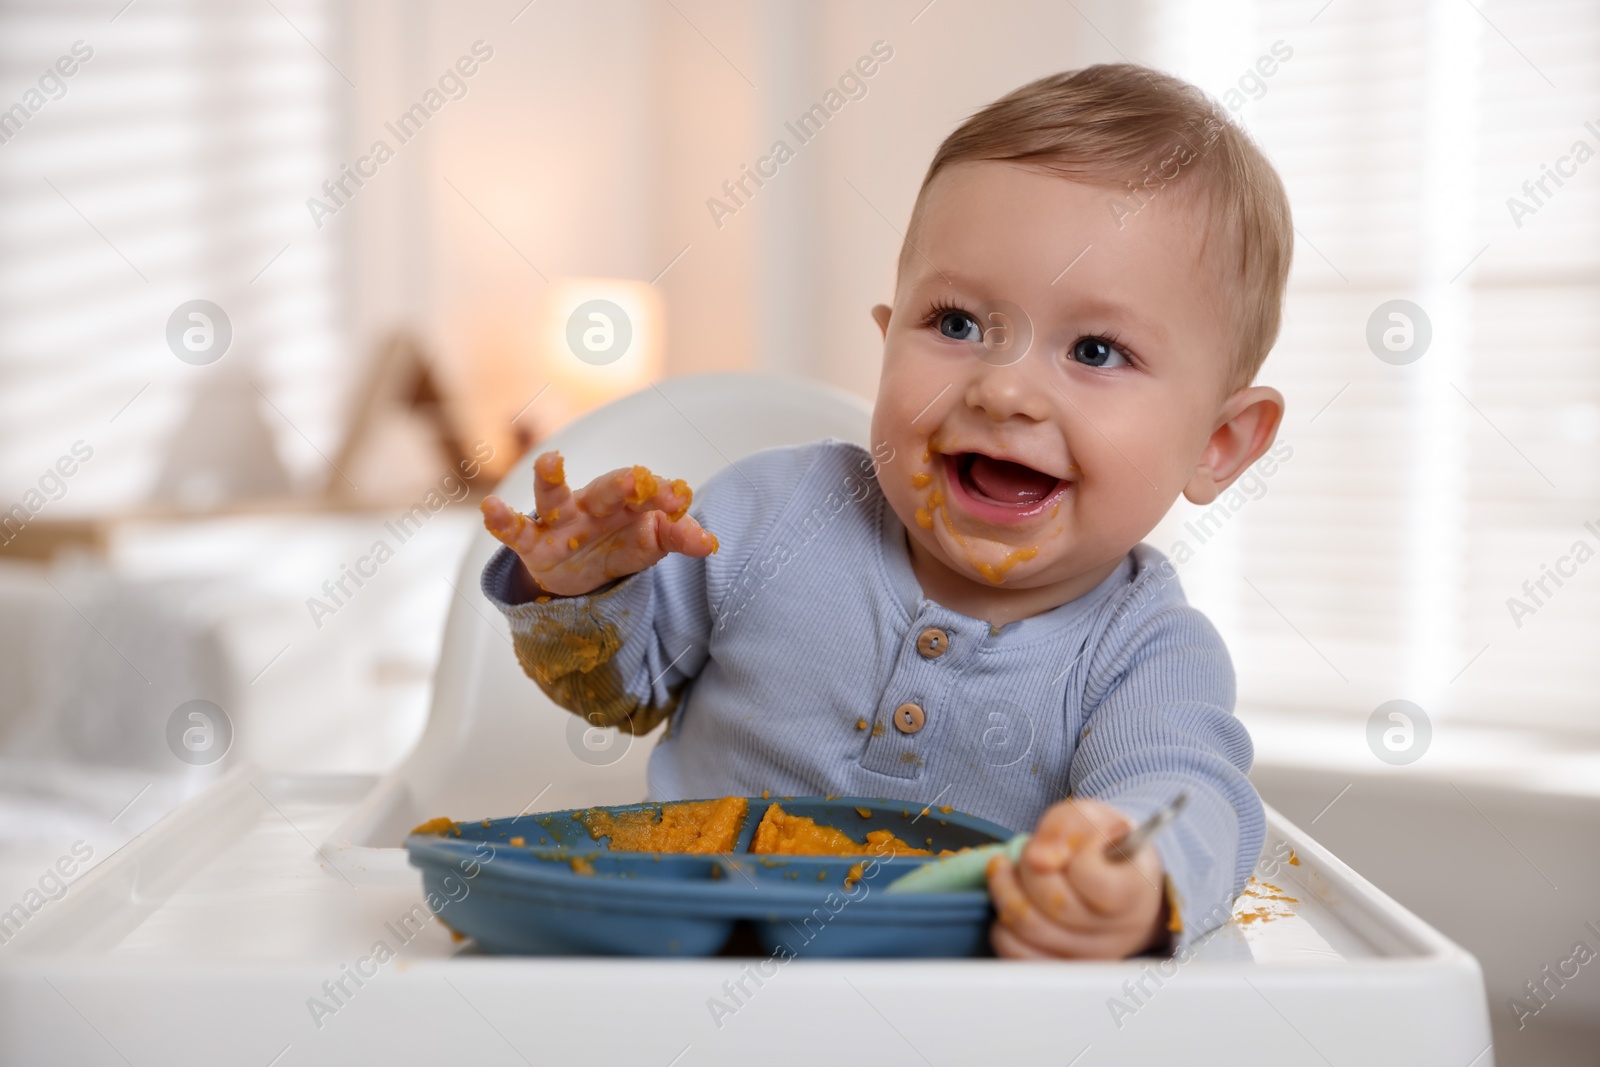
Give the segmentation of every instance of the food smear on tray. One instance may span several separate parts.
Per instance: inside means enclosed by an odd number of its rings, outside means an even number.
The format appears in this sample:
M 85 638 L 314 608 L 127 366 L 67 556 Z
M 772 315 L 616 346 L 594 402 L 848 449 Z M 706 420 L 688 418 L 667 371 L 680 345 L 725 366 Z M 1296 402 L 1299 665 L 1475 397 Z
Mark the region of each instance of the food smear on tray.
M 1241 926 L 1269 922 L 1293 916 L 1295 912 L 1289 905 L 1301 903 L 1298 899 L 1287 895 L 1279 886 L 1259 880 L 1253 876 L 1235 903 L 1231 921 Z
M 839 829 L 818 824 L 812 818 L 786 813 L 777 802 L 768 807 L 757 829 L 749 851 L 754 854 L 779 855 L 856 855 L 860 854 L 930 856 L 935 854 L 927 849 L 919 849 L 896 837 L 891 831 L 883 829 L 868 831 L 865 843 L 859 843 Z M 949 849 L 939 855 L 953 854 Z
M 608 838 L 611 851 L 628 851 L 708 854 L 729 852 L 734 848 L 748 808 L 747 797 L 730 796 L 712 800 L 677 802 L 614 813 L 599 807 L 574 813 L 573 818 L 582 822 L 593 839 Z

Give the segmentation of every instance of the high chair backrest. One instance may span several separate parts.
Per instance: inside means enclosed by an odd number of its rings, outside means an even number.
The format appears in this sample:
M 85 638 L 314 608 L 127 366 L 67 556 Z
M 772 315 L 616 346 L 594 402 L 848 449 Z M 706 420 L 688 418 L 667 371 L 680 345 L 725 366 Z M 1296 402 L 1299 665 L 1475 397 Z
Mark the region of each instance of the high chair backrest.
M 426 730 L 395 775 L 407 800 L 385 822 L 382 845 L 395 845 L 413 817 L 477 818 L 636 800 L 645 796 L 645 767 L 656 736 L 635 737 L 590 729 L 581 719 L 553 704 L 517 664 L 504 618 L 480 593 L 479 576 L 498 544 L 484 531 L 474 538 L 456 579 Z M 510 471 L 496 491 L 518 510 L 533 510 L 532 462 L 536 454 L 555 448 L 563 453 L 569 482 L 576 487 L 611 469 L 641 463 L 664 475 L 686 478 L 695 487 L 727 464 L 759 449 L 833 437 L 867 444 L 871 408 L 851 394 L 809 381 L 772 375 L 722 373 L 670 379 L 608 404 L 542 441 Z

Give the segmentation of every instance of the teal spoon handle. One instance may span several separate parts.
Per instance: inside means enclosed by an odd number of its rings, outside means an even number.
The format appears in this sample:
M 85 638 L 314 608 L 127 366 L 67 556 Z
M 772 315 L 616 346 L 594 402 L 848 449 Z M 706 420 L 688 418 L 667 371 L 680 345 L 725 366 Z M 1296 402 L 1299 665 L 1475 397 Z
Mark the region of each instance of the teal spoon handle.
M 1017 861 L 1031 834 L 1022 832 L 1005 842 L 982 846 L 924 865 L 902 876 L 887 886 L 886 892 L 949 892 L 982 888 L 985 884 L 985 873 L 989 860 L 996 855 L 1004 855 L 1013 862 Z

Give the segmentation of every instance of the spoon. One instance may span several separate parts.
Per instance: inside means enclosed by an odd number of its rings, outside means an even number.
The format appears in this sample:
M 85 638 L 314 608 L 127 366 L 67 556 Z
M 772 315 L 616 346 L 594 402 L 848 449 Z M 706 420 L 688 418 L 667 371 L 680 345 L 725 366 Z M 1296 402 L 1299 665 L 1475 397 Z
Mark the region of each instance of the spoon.
M 948 892 L 975 889 L 984 886 L 987 864 L 994 855 L 1005 855 L 1012 863 L 1016 863 L 1032 834 L 1021 833 L 1006 841 L 973 848 L 924 865 L 900 877 L 886 887 L 886 892 Z M 1109 862 L 1126 862 L 1154 835 L 1170 823 L 1184 808 L 1188 799 L 1187 791 L 1181 793 L 1127 833 L 1107 844 L 1103 851 Z

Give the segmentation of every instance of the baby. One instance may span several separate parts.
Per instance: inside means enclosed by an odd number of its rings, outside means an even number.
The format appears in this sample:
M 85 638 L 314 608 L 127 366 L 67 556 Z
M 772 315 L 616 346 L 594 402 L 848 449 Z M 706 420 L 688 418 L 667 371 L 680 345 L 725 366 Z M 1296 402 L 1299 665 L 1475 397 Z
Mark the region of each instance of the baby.
M 655 799 L 771 794 L 842 794 L 948 805 L 1034 834 L 1018 862 L 992 861 L 987 878 L 998 916 L 990 938 L 1000 956 L 1102 958 L 1176 950 L 1226 919 L 1257 858 L 1265 832 L 1261 802 L 1247 779 L 1252 742 L 1232 713 L 1236 690 L 1229 654 L 1213 626 L 1184 600 L 1171 563 L 1142 541 L 1178 497 L 1210 504 L 1272 444 L 1284 409 L 1279 392 L 1250 384 L 1276 337 L 1293 236 L 1283 185 L 1259 150 L 1195 87 L 1145 68 L 1114 64 L 1055 75 L 1024 86 L 973 115 L 940 145 L 919 191 L 899 260 L 894 304 L 871 309 L 885 343 L 870 449 L 835 440 L 753 453 L 708 480 L 694 504 L 684 482 L 659 480 L 642 467 L 612 471 L 571 492 L 556 452 L 535 460 L 537 514 L 527 519 L 493 496 L 483 503 L 488 529 L 506 545 L 485 568 L 483 591 L 508 616 L 522 666 L 554 701 L 595 723 L 641 734 L 667 723 L 648 766 Z M 1113 841 L 1182 791 L 1189 799 L 1179 819 L 1124 863 L 1106 858 Z

